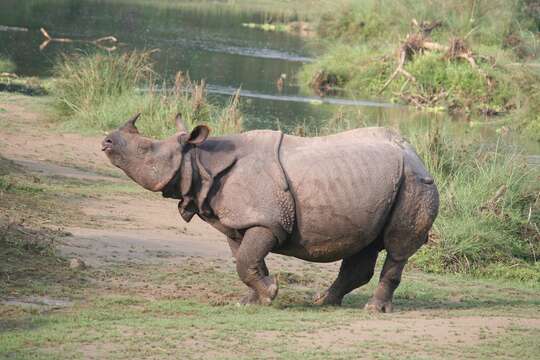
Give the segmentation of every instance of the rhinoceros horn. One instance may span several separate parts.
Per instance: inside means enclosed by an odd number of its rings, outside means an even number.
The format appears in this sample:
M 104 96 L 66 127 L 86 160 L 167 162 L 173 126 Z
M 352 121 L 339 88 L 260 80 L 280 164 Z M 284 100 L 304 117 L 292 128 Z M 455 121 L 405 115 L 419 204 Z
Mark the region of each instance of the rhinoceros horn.
M 135 123 L 141 115 L 141 113 L 138 113 L 135 115 L 126 122 L 123 126 L 119 128 L 119 130 L 132 133 L 139 133 L 137 127 L 136 129 Z

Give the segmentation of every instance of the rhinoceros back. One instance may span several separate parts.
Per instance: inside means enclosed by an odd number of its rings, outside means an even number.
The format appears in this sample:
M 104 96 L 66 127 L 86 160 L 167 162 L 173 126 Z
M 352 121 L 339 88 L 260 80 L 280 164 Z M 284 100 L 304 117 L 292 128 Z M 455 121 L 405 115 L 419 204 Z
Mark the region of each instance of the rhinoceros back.
M 296 215 L 297 231 L 289 246 L 292 253 L 299 257 L 316 261 L 333 261 L 342 257 L 344 253 L 351 253 L 351 249 L 360 249 L 375 240 L 385 223 L 399 188 L 403 172 L 403 140 L 392 131 L 381 128 L 365 128 L 330 136 L 313 138 L 285 137 L 281 150 L 281 159 L 296 205 Z

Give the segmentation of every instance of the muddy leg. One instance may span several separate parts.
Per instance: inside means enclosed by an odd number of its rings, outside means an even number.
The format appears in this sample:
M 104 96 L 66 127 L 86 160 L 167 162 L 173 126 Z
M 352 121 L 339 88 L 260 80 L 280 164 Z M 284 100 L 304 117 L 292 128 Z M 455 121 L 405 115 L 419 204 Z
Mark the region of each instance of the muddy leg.
M 341 266 L 337 279 L 334 282 L 324 293 L 315 299 L 315 304 L 320 305 L 340 305 L 344 296 L 353 290 L 369 282 L 373 275 L 376 261 L 378 254 L 378 250 L 375 246 L 371 246 L 358 253 L 343 260 Z
M 378 286 L 375 291 L 373 296 L 367 304 L 366 303 L 365 309 L 369 311 L 390 313 L 393 309 L 392 300 L 394 292 L 399 285 L 400 284 L 402 272 L 407 262 L 407 259 L 400 261 L 393 260 L 389 253 L 387 256 L 382 270 Z
M 248 287 L 248 293 L 239 300 L 240 304 L 259 304 L 259 299 L 258 294 L 253 289 Z M 237 253 L 240 246 L 240 242 L 229 238 L 227 238 L 232 254 L 236 261 L 237 259 Z M 265 276 L 269 276 L 269 271 L 263 259 L 261 265 L 259 269 L 260 273 Z
M 276 280 L 270 277 L 264 259 L 277 242 L 271 231 L 265 228 L 259 227 L 249 229 L 245 234 L 236 253 L 236 263 L 237 271 L 241 280 L 257 294 L 259 304 L 270 304 L 277 294 L 278 288 Z

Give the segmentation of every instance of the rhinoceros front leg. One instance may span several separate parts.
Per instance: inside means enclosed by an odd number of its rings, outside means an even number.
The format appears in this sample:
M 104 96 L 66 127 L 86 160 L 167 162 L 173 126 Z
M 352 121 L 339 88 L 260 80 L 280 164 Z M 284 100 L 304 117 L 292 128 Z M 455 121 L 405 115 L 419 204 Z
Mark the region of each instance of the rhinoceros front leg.
M 277 281 L 268 275 L 268 271 L 264 262 L 264 259 L 277 243 L 276 239 L 270 230 L 262 227 L 255 227 L 247 230 L 236 252 L 236 265 L 238 274 L 241 280 L 257 294 L 259 304 L 270 304 L 272 300 L 276 297 L 278 290 Z
M 259 297 L 256 291 L 248 286 L 248 293 L 240 299 L 239 303 L 245 305 L 250 304 L 259 304 Z M 238 250 L 240 246 L 240 242 L 230 238 L 227 238 L 233 256 L 237 261 Z M 265 276 L 269 276 L 269 271 L 264 260 L 262 260 L 261 265 L 258 271 Z

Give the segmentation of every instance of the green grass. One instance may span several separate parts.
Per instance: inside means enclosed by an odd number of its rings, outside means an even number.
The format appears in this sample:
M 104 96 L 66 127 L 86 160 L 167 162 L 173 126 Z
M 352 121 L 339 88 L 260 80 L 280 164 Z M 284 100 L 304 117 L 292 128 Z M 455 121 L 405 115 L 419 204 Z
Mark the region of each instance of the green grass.
M 443 107 L 451 111 L 470 114 L 486 113 L 490 114 L 511 113 L 520 114 L 512 118 L 513 127 L 535 131 L 533 136 L 538 137 L 536 115 L 540 100 L 535 84 L 540 83 L 540 75 L 534 66 L 516 66 L 516 63 L 536 62 L 540 49 L 538 38 L 538 25 L 540 18 L 537 7 L 529 0 L 496 1 L 474 0 L 447 1 L 437 0 L 428 2 L 415 0 L 400 1 L 390 0 L 355 0 L 341 10 L 337 9 L 320 17 L 317 28 L 320 36 L 328 40 L 327 50 L 316 62 L 306 65 L 299 76 L 301 82 L 308 87 L 318 73 L 331 81 L 332 88 L 353 97 L 374 98 L 405 103 L 420 107 Z M 400 74 L 385 88 L 385 84 L 398 65 L 397 50 L 408 35 L 419 30 L 410 24 L 413 19 L 420 21 L 442 21 L 442 26 L 432 31 L 428 40 L 448 47 L 455 38 L 464 39 L 466 46 L 472 51 L 478 66 L 474 67 L 463 59 L 448 59 L 444 51 L 436 51 L 413 54 L 404 65 L 416 82 Z
M 533 318 L 538 304 L 538 289 L 522 287 L 510 283 L 435 276 L 410 273 L 396 294 L 396 305 L 401 312 L 388 316 L 371 315 L 359 309 L 373 290 L 374 284 L 352 294 L 341 308 L 311 306 L 312 292 L 335 275 L 332 271 L 318 271 L 319 280 L 307 285 L 282 283 L 278 302 L 272 307 L 237 307 L 231 294 L 238 295 L 243 286 L 239 285 L 232 264 L 222 260 L 192 259 L 180 265 L 150 265 L 136 266 L 122 265 L 83 271 L 78 277 L 90 277 L 96 280 L 84 285 L 69 283 L 64 286 L 79 294 L 83 291 L 85 298 L 75 302 L 73 307 L 64 310 L 40 313 L 0 305 L 3 316 L 0 323 L 3 333 L 0 344 L 4 354 L 19 358 L 83 358 L 91 356 L 119 359 L 127 357 L 148 358 L 269 358 L 288 359 L 307 358 L 339 358 L 352 356 L 360 351 L 369 358 L 391 358 L 397 355 L 396 345 L 402 358 L 413 358 L 419 351 L 430 354 L 429 358 L 453 358 L 469 349 L 482 351 L 483 356 L 509 356 L 519 353 L 526 357 L 535 353 L 537 345 L 522 348 L 523 344 L 533 344 L 538 332 L 534 327 L 512 326 L 510 322 L 495 334 L 488 333 L 470 343 L 452 345 L 434 341 L 429 337 L 417 338 L 409 325 L 413 319 L 430 319 L 460 324 L 462 317 L 481 316 L 486 320 L 492 317 L 506 317 L 517 322 L 522 315 Z M 342 334 L 346 340 L 351 331 L 358 335 L 358 340 L 338 341 L 340 346 L 322 339 L 330 333 Z M 382 327 L 361 329 L 358 323 L 379 321 Z M 398 325 L 399 332 L 390 336 L 384 328 Z M 496 348 L 489 348 L 493 343 L 506 345 Z M 309 271 L 307 266 L 295 271 Z
M 537 256 L 540 250 L 540 235 L 538 228 L 540 221 L 540 188 L 538 184 L 539 169 L 533 166 L 528 166 L 524 157 L 511 149 L 506 149 L 502 141 L 496 145 L 480 147 L 471 139 L 461 144 L 449 140 L 443 130 L 436 128 L 426 132 L 417 131 L 409 134 L 410 139 L 424 160 L 429 170 L 435 177 L 441 196 L 441 209 L 434 227 L 434 238 L 415 258 L 415 263 L 425 270 L 437 272 L 466 272 L 540 282 L 540 269 Z M 505 189 L 497 200 L 493 198 L 502 186 Z
M 281 21 L 316 18 L 326 11 L 330 11 L 338 3 L 347 3 L 347 0 L 332 1 L 328 0 L 257 0 L 213 0 L 195 1 L 159 0 L 155 1 L 151 0 L 106 0 L 109 2 L 118 2 L 127 4 L 150 5 L 157 7 L 170 8 L 181 8 L 194 9 L 204 11 L 229 12 L 234 14 L 257 13 L 265 14 L 269 18 Z
M 0 57 L 0 73 L 4 72 L 9 73 L 11 73 L 15 71 L 16 69 L 16 67 L 14 63 L 8 58 L 4 57 Z
M 238 108 L 238 96 L 234 96 L 227 107 L 217 107 L 206 100 L 206 90 L 204 82 L 192 83 L 187 76 L 179 76 L 174 90 L 160 90 L 165 84 L 158 83 L 158 79 L 152 68 L 152 53 L 134 51 L 123 54 L 94 54 L 79 56 L 66 57 L 56 66 L 53 92 L 58 101 L 58 105 L 67 120 L 66 128 L 89 132 L 106 131 L 116 128 L 137 112 L 143 113 L 143 120 L 138 123 L 139 127 L 147 136 L 162 137 L 174 132 L 174 116 L 180 112 L 189 127 L 199 123 L 204 123 L 210 126 L 214 135 L 237 132 L 241 129 L 242 118 Z

